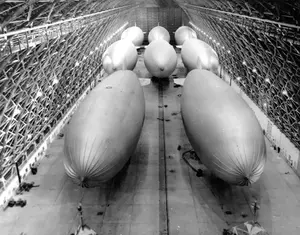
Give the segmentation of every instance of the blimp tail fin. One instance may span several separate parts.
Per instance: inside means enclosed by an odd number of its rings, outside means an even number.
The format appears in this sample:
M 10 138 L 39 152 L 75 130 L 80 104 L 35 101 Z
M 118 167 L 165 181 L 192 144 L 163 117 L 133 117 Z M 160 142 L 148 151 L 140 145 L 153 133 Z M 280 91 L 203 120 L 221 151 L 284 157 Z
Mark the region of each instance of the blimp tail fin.
M 202 69 L 202 66 L 201 61 L 199 55 L 197 58 L 196 66 L 198 69 Z

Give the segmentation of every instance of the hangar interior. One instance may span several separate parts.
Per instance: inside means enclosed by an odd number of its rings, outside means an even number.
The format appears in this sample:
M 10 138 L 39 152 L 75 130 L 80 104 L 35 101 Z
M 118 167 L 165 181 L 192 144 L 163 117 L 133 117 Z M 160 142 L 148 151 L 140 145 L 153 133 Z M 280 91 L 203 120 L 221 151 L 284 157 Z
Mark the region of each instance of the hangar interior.
M 98 234 L 186 234 L 223 234 L 224 229 L 235 228 L 238 234 L 300 234 L 300 162 L 300 40 L 300 5 L 298 1 L 216 0 L 153 0 L 149 1 L 53 0 L 0 0 L 0 179 L 1 207 L 0 216 L 1 234 L 7 235 L 60 234 L 74 234 L 81 220 L 76 206 L 81 202 L 85 223 Z M 108 75 L 103 71 L 102 54 L 110 45 L 118 40 L 125 28 L 136 25 L 144 31 L 144 45 L 148 44 L 147 36 L 152 28 L 159 25 L 167 29 L 171 37 L 170 43 L 176 49 L 178 64 L 169 79 L 158 82 L 146 80 L 152 77 L 145 67 L 143 56 L 145 49 L 138 50 L 138 61 L 133 71 L 147 84 L 143 84 L 146 106 L 144 125 L 136 151 L 122 171 L 110 181 L 96 188 L 82 188 L 74 183 L 66 176 L 62 160 L 65 128 L 76 109 L 88 93 Z M 185 133 L 180 112 L 180 99 L 183 88 L 175 84 L 177 80 L 185 78 L 187 73 L 180 56 L 180 49 L 175 46 L 174 32 L 183 24 L 195 30 L 198 38 L 211 46 L 218 54 L 220 66 L 219 77 L 236 90 L 254 111 L 264 132 L 267 149 L 267 161 L 264 172 L 259 180 L 252 185 L 245 187 L 223 185 L 216 179 L 212 178 L 207 169 L 189 154 L 187 163 L 182 155 L 192 148 Z M 19 182 L 33 182 L 36 186 L 28 192 L 17 194 Z M 26 206 L 8 207 L 11 198 L 26 200 Z M 258 231 L 246 232 L 246 222 L 255 220 L 261 227 L 250 225 Z M 38 172 L 32 173 L 30 166 L 34 162 Z M 194 168 L 203 169 L 203 175 L 199 176 Z M 258 211 L 254 211 L 252 203 L 258 203 Z

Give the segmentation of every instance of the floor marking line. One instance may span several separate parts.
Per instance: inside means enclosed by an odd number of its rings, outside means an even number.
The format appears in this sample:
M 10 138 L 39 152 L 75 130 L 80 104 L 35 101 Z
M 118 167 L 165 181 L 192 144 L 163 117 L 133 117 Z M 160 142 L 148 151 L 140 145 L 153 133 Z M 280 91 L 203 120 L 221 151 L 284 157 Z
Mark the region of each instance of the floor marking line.
M 163 96 L 163 84 L 159 83 L 159 90 L 158 95 L 159 107 L 158 106 L 159 111 L 159 120 L 158 118 L 159 126 L 159 209 L 159 231 L 160 235 L 169 235 L 169 225 L 168 204 L 167 178 L 166 156 L 165 143 L 165 136 L 164 113 L 164 108 L 159 108 L 160 107 L 164 107 Z

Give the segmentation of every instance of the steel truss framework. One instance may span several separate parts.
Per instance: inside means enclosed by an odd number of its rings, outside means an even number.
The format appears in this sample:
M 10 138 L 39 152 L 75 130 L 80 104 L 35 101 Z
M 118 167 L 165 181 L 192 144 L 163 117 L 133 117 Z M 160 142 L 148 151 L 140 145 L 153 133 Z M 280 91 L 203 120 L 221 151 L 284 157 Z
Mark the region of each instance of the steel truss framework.
M 122 32 L 127 24 L 128 15 L 134 10 L 135 5 L 129 5 L 88 15 L 41 26 L 28 29 L 0 34 L 1 51 L 0 64 L 0 156 L 1 163 L 0 174 L 0 182 L 5 185 L 15 173 L 11 163 L 17 161 L 19 166 L 24 164 L 35 148 L 40 144 L 87 88 L 97 79 L 102 67 L 101 58 L 102 54 L 109 45 L 120 38 Z
M 0 0 L 0 33 L 5 33 L 21 29 L 28 28 L 59 21 L 73 18 L 103 11 L 107 9 L 111 9 L 120 6 L 121 2 L 116 1 L 94 0 L 88 0 L 84 1 L 80 0 Z
M 57 38 L 70 33 L 81 28 L 85 28 L 95 23 L 101 25 L 105 19 L 107 19 L 112 14 L 116 13 L 116 11 L 124 10 L 128 9 L 128 6 L 124 6 L 122 7 L 113 9 L 74 18 L 63 21 L 59 21 L 51 24 L 46 24 L 32 28 L 24 29 L 0 35 L 0 57 L 11 54 L 20 50 L 29 48 L 46 41 Z
M 261 20 L 270 21 L 282 22 L 287 24 L 298 25 L 300 24 L 300 1 L 288 0 L 283 1 L 279 0 L 266 0 L 262 1 L 254 0 L 177 0 L 177 1 L 181 7 L 185 7 L 189 5 L 197 5 L 197 7 L 202 7 L 214 10 L 221 11 L 232 14 L 238 14 L 242 16 L 245 16 L 257 18 Z
M 218 54 L 222 65 L 241 88 L 260 108 L 291 141 L 300 149 L 300 52 L 300 27 L 294 25 L 280 24 L 277 22 L 265 21 L 253 18 L 248 18 L 226 12 L 216 11 L 202 7 L 197 7 L 190 5 L 185 5 L 185 9 L 190 13 L 192 19 L 198 30 L 199 38 L 212 46 Z

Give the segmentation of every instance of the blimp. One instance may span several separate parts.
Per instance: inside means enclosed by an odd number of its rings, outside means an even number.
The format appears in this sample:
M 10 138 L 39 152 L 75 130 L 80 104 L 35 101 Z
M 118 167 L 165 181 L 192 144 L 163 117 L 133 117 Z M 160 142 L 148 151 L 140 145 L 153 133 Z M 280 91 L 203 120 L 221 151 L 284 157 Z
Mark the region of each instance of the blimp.
M 134 26 L 132 26 L 123 31 L 121 38 L 122 40 L 126 39 L 131 41 L 137 47 L 142 45 L 144 40 L 144 34 L 140 27 Z
M 195 31 L 191 28 L 187 26 L 180 26 L 175 32 L 175 39 L 176 45 L 183 45 L 184 42 L 188 39 L 194 38 L 197 39 L 197 35 Z
M 160 26 L 155 26 L 157 27 L 152 28 L 149 33 L 148 35 L 148 39 L 149 45 L 152 41 L 157 40 L 164 40 L 168 42 L 169 44 L 170 40 L 170 35 L 168 31 L 164 27 Z
M 211 46 L 204 42 L 198 39 L 192 38 L 193 39 L 188 39 L 183 43 L 181 51 L 181 55 L 182 61 L 185 67 L 187 68 L 188 72 L 194 69 L 202 69 L 211 71 L 215 73 L 217 73 L 219 66 L 219 61 L 217 53 L 211 48 Z
M 181 100 L 181 110 L 185 131 L 190 142 L 195 151 L 202 162 L 214 175 L 230 184 L 235 185 L 244 186 L 252 184 L 258 180 L 263 172 L 266 161 L 266 147 L 262 129 L 254 113 L 248 105 L 239 94 L 232 89 L 229 85 L 212 72 L 205 70 L 195 69 L 188 74 L 184 82 L 183 90 Z
M 72 117 L 65 134 L 64 151 L 64 158 L 63 160 L 66 173 L 75 183 L 84 187 L 94 187 L 113 178 L 124 166 L 136 148 L 141 132 L 143 126 L 145 111 L 145 103 L 143 90 L 139 80 L 134 72 L 127 70 L 121 70 L 113 73 L 106 78 L 93 89 L 82 102 Z
M 177 55 L 174 49 L 167 41 L 160 39 L 159 39 L 150 43 L 145 50 L 144 57 L 144 62 L 145 66 L 152 76 L 159 78 L 165 78 L 171 75 L 174 71 L 177 65 Z
M 130 40 L 125 39 L 123 40 L 119 40 L 115 42 L 106 49 L 102 56 L 102 62 L 104 71 L 108 74 L 110 74 L 116 71 L 121 70 L 133 70 L 135 67 L 137 62 L 138 56 L 137 51 L 134 45 Z

